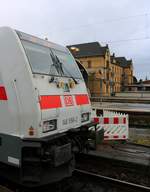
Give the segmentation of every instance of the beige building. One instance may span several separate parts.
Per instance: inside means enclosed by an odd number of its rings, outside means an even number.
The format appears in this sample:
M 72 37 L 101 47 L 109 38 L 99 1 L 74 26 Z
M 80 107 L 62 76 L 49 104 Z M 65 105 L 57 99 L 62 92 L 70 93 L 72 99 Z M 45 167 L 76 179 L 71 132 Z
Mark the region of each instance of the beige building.
M 121 85 L 123 91 L 125 87 L 126 86 L 133 84 L 133 65 L 132 60 L 128 60 L 124 57 L 115 57 L 117 64 L 122 67 L 122 81 Z
M 123 78 L 124 73 L 127 78 L 127 79 L 124 84 L 132 82 L 131 78 L 132 80 L 133 70 L 132 73 L 130 67 L 127 67 L 127 65 L 119 62 L 123 62 L 117 58 L 116 58 L 114 54 L 111 57 L 110 52 L 108 45 L 104 46 L 102 46 L 97 42 L 91 42 L 93 43 L 88 43 L 73 45 L 67 46 L 74 56 L 75 58 L 79 60 L 88 73 L 88 87 L 92 96 L 107 96 L 112 95 L 116 92 L 120 92 L 123 88 L 123 82 L 124 82 Z M 128 78 L 130 75 L 131 79 L 129 80 Z M 129 64 L 127 60 L 125 59 L 128 64 Z M 122 66 L 125 65 L 124 67 Z
M 111 57 L 111 70 L 112 86 L 112 91 L 113 93 L 120 92 L 122 88 L 122 80 L 123 68 L 117 63 L 114 53 Z

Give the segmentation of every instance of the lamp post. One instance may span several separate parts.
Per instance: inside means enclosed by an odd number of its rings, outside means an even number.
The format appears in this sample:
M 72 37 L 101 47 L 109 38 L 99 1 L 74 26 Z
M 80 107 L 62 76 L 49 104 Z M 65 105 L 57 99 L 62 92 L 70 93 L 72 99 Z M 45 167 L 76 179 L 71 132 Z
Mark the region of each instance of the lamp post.
M 103 91 L 103 87 L 104 73 L 104 69 L 106 68 L 103 67 L 99 69 L 100 79 L 100 103 L 102 106 L 102 101 Z
M 104 79 L 100 78 L 100 97 L 102 97 L 103 93 L 102 95 L 103 88 L 102 90 L 103 86 L 103 80 Z
M 144 86 L 142 80 L 140 84 L 141 90 L 141 98 L 143 98 L 143 96 Z
M 75 47 L 72 46 L 70 49 L 73 53 L 79 52 L 81 50 L 79 48 Z

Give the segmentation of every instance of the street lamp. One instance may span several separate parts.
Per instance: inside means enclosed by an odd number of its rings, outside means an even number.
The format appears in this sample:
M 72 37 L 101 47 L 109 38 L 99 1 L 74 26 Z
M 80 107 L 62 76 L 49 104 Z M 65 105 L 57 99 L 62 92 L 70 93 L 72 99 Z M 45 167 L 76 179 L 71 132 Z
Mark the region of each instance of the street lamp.
M 141 89 L 141 98 L 143 98 L 144 85 L 142 81 L 141 81 L 140 85 Z
M 79 51 L 80 49 L 76 47 L 72 46 L 71 48 L 70 46 L 70 50 L 75 53 Z
M 104 69 L 106 68 L 103 67 L 99 69 L 100 79 L 100 103 L 102 104 L 103 88 L 103 80 L 105 80 L 104 77 Z

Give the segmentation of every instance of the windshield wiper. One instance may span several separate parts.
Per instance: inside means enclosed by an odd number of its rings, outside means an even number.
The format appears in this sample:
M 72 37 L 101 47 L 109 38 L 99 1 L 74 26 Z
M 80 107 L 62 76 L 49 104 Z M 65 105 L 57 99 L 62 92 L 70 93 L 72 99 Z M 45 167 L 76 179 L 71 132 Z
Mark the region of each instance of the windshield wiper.
M 50 53 L 53 63 L 53 65 L 51 65 L 50 70 L 51 73 L 51 67 L 54 66 L 58 74 L 60 74 L 62 77 L 64 74 L 64 70 L 63 72 L 62 64 L 59 60 L 57 56 L 52 53 Z
M 72 78 L 76 85 L 77 84 L 78 84 L 77 80 L 75 79 L 65 66 L 64 64 L 63 66 L 65 70 L 65 72 L 66 70 L 69 75 L 71 79 Z
M 69 74 L 70 78 L 72 78 L 75 83 L 75 84 L 79 84 L 78 83 L 76 80 L 68 70 L 65 66 L 59 59 L 56 55 L 55 56 L 54 53 L 50 54 L 52 58 L 53 64 L 53 65 L 57 71 L 59 75 L 60 73 L 62 77 L 64 74 L 64 72 L 63 67 L 68 74 Z

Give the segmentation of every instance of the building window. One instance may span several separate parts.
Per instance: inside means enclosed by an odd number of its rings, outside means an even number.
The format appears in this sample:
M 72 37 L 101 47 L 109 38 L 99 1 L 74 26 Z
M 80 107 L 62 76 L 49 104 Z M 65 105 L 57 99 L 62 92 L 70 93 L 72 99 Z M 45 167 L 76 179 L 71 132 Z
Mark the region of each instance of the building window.
M 93 67 L 91 65 L 91 61 L 89 61 L 91 60 L 87 61 L 88 65 L 88 69 L 89 68 Z

